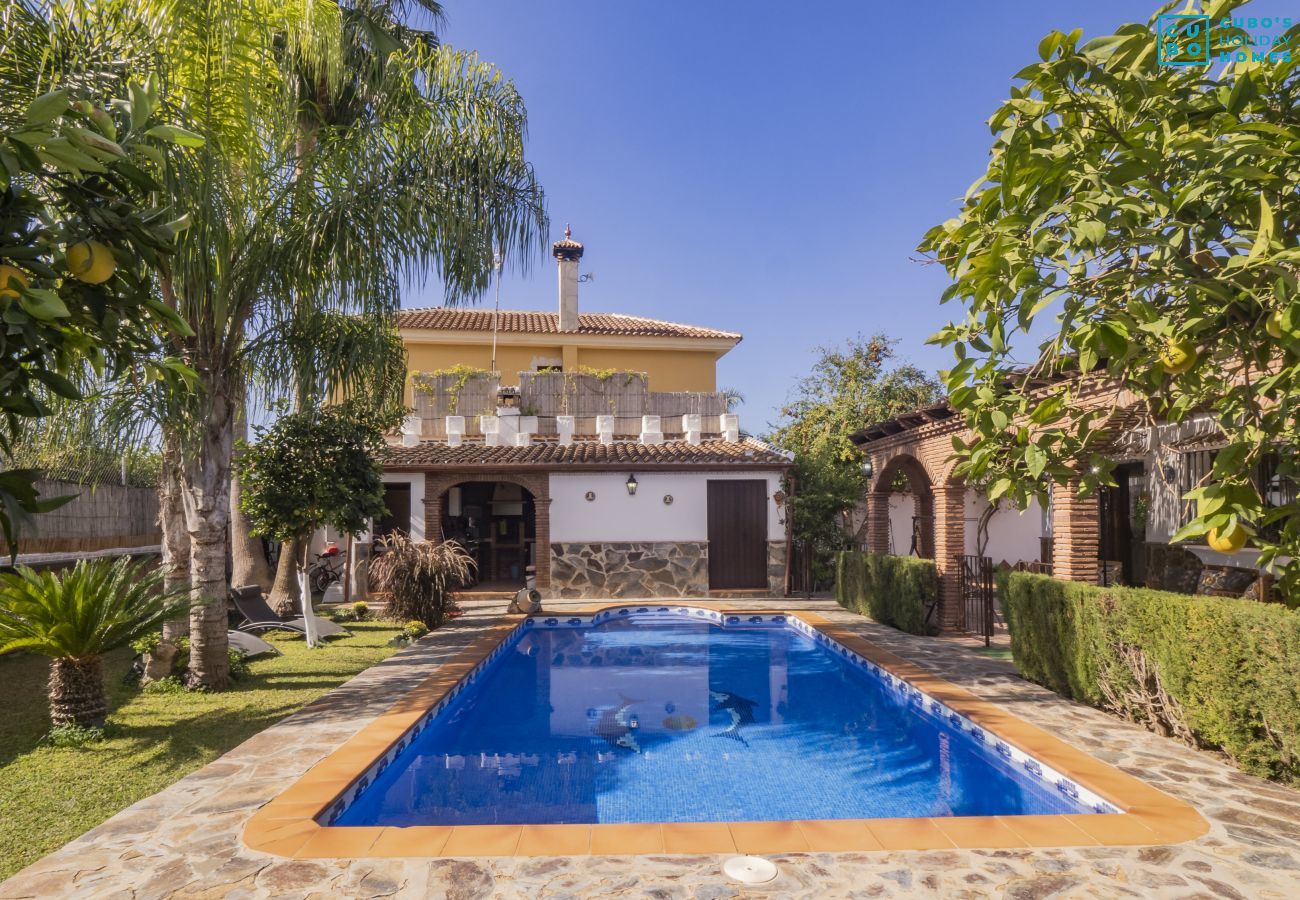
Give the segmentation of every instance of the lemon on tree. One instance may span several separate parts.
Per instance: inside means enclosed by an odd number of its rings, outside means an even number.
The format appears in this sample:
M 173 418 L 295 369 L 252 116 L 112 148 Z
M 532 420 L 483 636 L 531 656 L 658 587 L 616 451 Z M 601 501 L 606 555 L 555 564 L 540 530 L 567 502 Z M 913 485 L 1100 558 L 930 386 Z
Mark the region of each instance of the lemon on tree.
M 1197 358 L 1196 347 L 1190 340 L 1170 338 L 1159 356 L 1160 367 L 1167 373 L 1173 375 L 1183 374 L 1188 371 L 1195 365 Z
M 1282 310 L 1274 310 L 1266 317 L 1265 324 L 1265 330 L 1270 337 L 1276 340 L 1282 338 Z
M 1218 552 L 1228 554 L 1237 552 L 1244 546 L 1248 535 L 1246 528 L 1241 523 L 1234 523 L 1225 529 L 1212 528 L 1208 534 L 1207 541 L 1209 547 Z
M 28 286 L 29 280 L 25 273 L 21 270 L 9 265 L 0 265 L 0 298 L 11 299 L 16 299 L 20 296 L 19 289 Z
M 69 246 L 66 252 L 66 259 L 69 271 L 80 281 L 91 284 L 100 284 L 108 280 L 115 271 L 117 264 L 110 248 L 105 244 L 92 240 L 85 240 Z

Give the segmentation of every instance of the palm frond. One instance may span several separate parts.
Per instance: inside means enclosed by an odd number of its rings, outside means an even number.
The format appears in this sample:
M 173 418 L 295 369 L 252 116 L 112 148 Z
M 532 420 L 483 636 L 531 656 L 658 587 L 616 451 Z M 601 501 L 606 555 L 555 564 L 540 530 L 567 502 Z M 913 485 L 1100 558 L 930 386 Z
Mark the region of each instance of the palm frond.
M 160 627 L 190 605 L 186 596 L 166 593 L 162 588 L 162 573 L 143 562 L 135 563 L 125 556 L 114 560 L 79 561 L 72 570 L 61 573 L 19 567 L 16 571 L 0 573 L 0 654 L 20 650 L 60 659 L 85 660 L 100 656 Z

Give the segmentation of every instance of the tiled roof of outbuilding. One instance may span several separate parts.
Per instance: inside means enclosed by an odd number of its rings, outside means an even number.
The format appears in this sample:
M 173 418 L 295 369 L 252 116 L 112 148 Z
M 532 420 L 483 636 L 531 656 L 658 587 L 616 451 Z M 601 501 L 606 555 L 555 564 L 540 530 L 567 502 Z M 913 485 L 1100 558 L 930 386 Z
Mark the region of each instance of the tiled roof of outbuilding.
M 742 336 L 738 333 L 623 314 L 607 313 L 580 313 L 578 330 L 565 334 L 678 338 L 740 341 Z M 402 310 L 397 313 L 396 322 L 398 328 L 461 331 L 492 331 L 492 310 L 434 307 Z M 499 311 L 498 328 L 499 333 L 538 334 L 561 334 L 557 313 L 538 311 L 503 311 Z
M 679 439 L 657 444 L 644 444 L 635 440 L 617 440 L 610 444 L 602 444 L 599 440 L 577 439 L 566 447 L 553 440 L 537 441 L 527 446 L 488 446 L 480 441 L 467 440 L 456 448 L 444 442 L 426 441 L 411 447 L 393 446 L 386 449 L 380 461 L 387 467 L 464 466 L 622 466 L 725 466 L 786 467 L 792 463 L 772 446 L 753 438 L 744 436 L 740 441 L 706 440 L 694 445 Z

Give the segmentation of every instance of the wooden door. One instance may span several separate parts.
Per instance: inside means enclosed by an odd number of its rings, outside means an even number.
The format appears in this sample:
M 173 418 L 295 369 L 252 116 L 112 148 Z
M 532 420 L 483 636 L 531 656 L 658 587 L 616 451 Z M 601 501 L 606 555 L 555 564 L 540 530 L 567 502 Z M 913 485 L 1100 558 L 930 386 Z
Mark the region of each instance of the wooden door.
M 709 480 L 707 484 L 707 522 L 709 565 L 709 585 L 711 589 L 767 589 L 767 483 L 763 480 Z
M 384 488 L 384 499 L 386 507 L 386 513 L 374 522 L 374 535 L 377 539 L 399 529 L 409 536 L 411 523 L 411 485 L 407 483 L 385 483 Z

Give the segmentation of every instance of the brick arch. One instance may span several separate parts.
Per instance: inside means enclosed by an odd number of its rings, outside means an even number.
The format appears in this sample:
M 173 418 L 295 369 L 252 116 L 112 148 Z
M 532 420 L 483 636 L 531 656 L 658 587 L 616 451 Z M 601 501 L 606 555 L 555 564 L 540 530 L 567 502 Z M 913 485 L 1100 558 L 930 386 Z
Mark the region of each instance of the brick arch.
M 889 549 L 889 499 L 896 476 L 901 473 L 905 476 L 914 500 L 914 516 L 918 519 L 920 527 L 918 554 L 925 558 L 934 558 L 934 500 L 933 483 L 929 472 L 921 461 L 908 452 L 897 452 L 884 460 L 878 473 L 873 470 L 868 498 L 868 541 L 871 552 L 886 553 Z
M 426 541 L 442 541 L 442 516 L 445 495 L 450 488 L 463 483 L 501 482 L 519 485 L 533 496 L 535 516 L 535 542 L 534 561 L 537 589 L 544 591 L 549 590 L 551 583 L 550 512 L 551 500 L 548 475 L 533 473 L 496 472 L 426 473 L 424 500 Z

